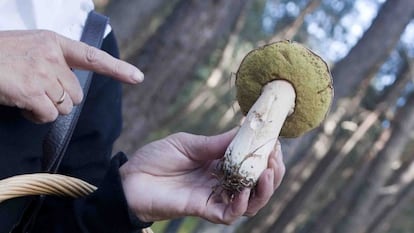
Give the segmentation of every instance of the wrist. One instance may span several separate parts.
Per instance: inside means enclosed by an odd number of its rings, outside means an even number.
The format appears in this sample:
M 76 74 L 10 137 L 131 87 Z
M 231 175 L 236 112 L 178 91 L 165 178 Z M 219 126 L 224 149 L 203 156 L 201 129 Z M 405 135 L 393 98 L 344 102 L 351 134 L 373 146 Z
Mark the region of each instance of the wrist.
M 143 212 L 137 209 L 137 204 L 142 202 L 138 200 L 141 195 L 133 190 L 136 188 L 135 182 L 137 183 L 136 179 L 132 179 L 132 177 L 136 177 L 136 172 L 131 171 L 131 163 L 127 161 L 121 165 L 118 170 L 120 180 L 123 191 L 124 196 L 128 209 L 129 215 L 131 222 L 136 222 L 140 225 L 147 227 L 151 225 L 153 221 L 148 218 L 139 213 Z
M 137 190 L 137 186 L 139 186 L 139 182 L 136 178 L 140 176 L 139 175 L 130 171 L 130 166 L 127 161 L 127 163 L 123 164 L 119 169 L 120 178 L 122 186 L 124 193 L 125 199 L 130 211 L 130 213 L 140 220 L 144 222 L 151 222 L 153 221 L 140 210 L 138 204 L 141 203 L 141 205 L 146 202 L 139 200 L 144 194 L 139 192 L 143 190 Z

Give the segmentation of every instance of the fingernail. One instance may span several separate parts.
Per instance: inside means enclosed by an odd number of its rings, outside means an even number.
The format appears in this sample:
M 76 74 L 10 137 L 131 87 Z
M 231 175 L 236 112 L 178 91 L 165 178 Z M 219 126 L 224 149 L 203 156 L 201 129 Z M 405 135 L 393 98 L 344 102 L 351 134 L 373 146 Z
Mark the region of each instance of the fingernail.
M 144 75 L 139 69 L 135 69 L 135 70 L 132 75 L 132 79 L 137 82 L 139 83 L 144 81 Z

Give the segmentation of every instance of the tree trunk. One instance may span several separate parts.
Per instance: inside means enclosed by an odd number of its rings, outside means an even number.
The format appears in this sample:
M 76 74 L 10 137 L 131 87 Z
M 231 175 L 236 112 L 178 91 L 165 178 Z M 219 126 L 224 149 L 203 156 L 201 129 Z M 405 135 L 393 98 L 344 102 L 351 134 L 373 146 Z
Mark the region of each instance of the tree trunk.
M 308 3 L 301 12 L 295 19 L 291 24 L 284 28 L 269 40 L 269 43 L 274 42 L 280 41 L 281 40 L 291 40 L 298 32 L 303 24 L 305 17 L 317 9 L 317 7 L 321 5 L 321 0 L 312 0 L 308 2 Z
M 371 232 L 375 232 L 374 228 L 375 229 L 382 230 L 383 227 L 378 226 L 382 224 L 386 225 L 390 225 L 390 219 L 397 214 L 400 214 L 401 210 L 406 206 L 396 208 L 396 203 L 402 199 L 407 197 L 404 195 L 408 195 L 410 199 L 412 194 L 407 193 L 407 189 L 413 182 L 413 173 L 414 165 L 412 161 L 407 163 L 401 177 L 400 177 L 399 181 L 385 187 L 384 187 L 379 196 L 375 202 L 373 208 L 371 208 L 371 214 L 369 218 L 365 223 L 368 227 L 365 233 Z M 411 149 L 410 154 L 412 155 L 413 151 Z
M 397 214 L 401 212 L 401 209 L 411 204 L 411 202 L 414 196 L 414 178 L 412 173 L 414 166 L 412 163 L 409 170 L 407 169 L 409 183 L 399 190 L 397 194 L 391 197 L 387 198 L 387 203 L 388 201 L 386 208 L 379 209 L 378 212 L 375 212 L 376 217 L 370 224 L 365 233 L 384 233 L 388 231 L 391 225 L 391 221 Z
M 369 78 L 378 71 L 379 66 L 385 61 L 391 51 L 395 46 L 401 34 L 412 17 L 414 10 L 414 2 L 409 0 L 399 0 L 397 1 L 387 1 L 382 7 L 373 23 L 361 39 L 345 58 L 336 64 L 333 70 L 334 84 L 335 87 L 341 87 L 335 89 L 335 105 L 333 109 L 335 109 L 337 99 L 350 95 L 356 86 L 364 82 L 367 83 Z M 271 203 L 261 211 L 258 216 L 251 219 L 241 227 L 239 232 L 243 232 L 244 229 L 250 225 L 261 226 L 257 232 L 264 232 L 268 230 L 271 232 L 278 232 L 277 229 L 284 229 L 290 220 L 290 216 L 294 216 L 298 213 L 291 213 L 289 207 L 285 208 L 285 218 L 279 219 L 273 226 L 269 226 L 269 222 L 273 221 L 278 216 L 274 213 L 283 203 L 276 204 L 272 202 L 284 202 L 277 198 L 272 198 Z M 327 142 L 315 140 L 317 137 L 312 137 L 308 137 L 306 141 L 299 139 L 303 145 L 309 145 L 305 148 L 301 146 L 297 151 L 300 153 L 304 151 L 310 151 L 310 147 L 316 143 L 323 144 Z M 295 167 L 307 168 L 307 164 L 304 159 L 295 164 Z M 283 189 L 290 186 L 296 181 L 292 178 L 292 182 L 283 182 L 279 189 Z M 358 108 L 347 108 L 342 114 L 350 114 Z M 389 27 L 393 27 L 393 29 L 384 34 L 384 30 Z M 295 204 L 295 210 L 300 210 L 301 205 Z M 334 125 L 337 125 L 342 116 L 340 115 Z M 289 177 L 292 167 L 287 169 Z M 332 140 L 334 137 L 320 137 Z M 381 41 L 376 39 L 381 37 Z M 298 169 L 297 170 L 302 171 L 305 169 Z M 399 14 L 397 18 L 395 14 Z M 288 187 L 284 189 L 290 190 Z M 329 161 L 334 161 L 330 158 Z
M 360 82 L 368 77 L 372 77 L 388 57 L 391 51 L 393 50 L 406 26 L 411 20 L 414 15 L 414 1 L 410 0 L 389 0 L 384 3 L 377 16 L 370 27 L 358 42 L 351 50 L 346 57 L 337 63 L 332 70 L 335 87 L 341 87 L 335 89 L 335 100 L 348 96 L 356 90 Z
M 307 204 L 309 200 L 313 198 L 317 191 L 336 170 L 344 158 L 371 127 L 378 120 L 378 114 L 376 113 L 368 117 L 364 121 L 349 139 L 345 140 L 341 143 L 336 143 L 327 154 L 319 163 L 317 167 L 312 172 L 310 176 L 294 196 L 285 207 L 276 221 L 270 228 L 268 232 L 284 232 L 285 227 L 301 212 L 303 207 Z
M 411 139 L 412 131 L 414 128 L 414 118 L 412 117 L 414 113 L 414 99 L 412 95 L 410 99 L 393 122 L 392 129 L 393 129 L 392 134 L 384 150 L 381 151 L 378 156 L 373 162 L 372 166 L 368 175 L 367 175 L 365 184 L 362 191 L 358 193 L 358 195 L 352 206 L 355 207 L 352 212 L 348 214 L 349 218 L 345 227 L 341 229 L 341 233 L 360 233 L 364 232 L 368 226 L 365 224 L 366 219 L 369 219 L 373 205 L 381 188 L 385 185 L 387 180 L 392 172 L 391 163 L 401 156 L 406 145 Z
M 159 25 L 163 23 L 166 16 L 172 9 L 174 5 L 179 1 L 177 0 L 153 0 L 149 1 L 145 0 L 111 0 L 105 9 L 105 14 L 110 17 L 110 23 L 116 35 L 121 53 L 121 56 L 126 59 L 133 54 L 136 53 L 143 44 L 155 31 Z
M 408 0 L 398 0 L 394 1 L 388 1 L 384 3 L 373 23 L 358 42 L 343 59 L 336 63 L 332 69 L 332 73 L 335 92 L 332 108 L 334 112 L 337 108 L 338 100 L 348 96 L 352 96 L 359 87 L 366 86 L 369 81 L 388 57 L 392 49 L 394 49 L 403 31 L 414 15 L 414 1 Z M 317 137 L 317 132 L 323 132 L 320 128 L 319 130 L 312 132 L 297 140 L 298 147 L 293 153 L 297 155 L 309 150 L 308 148 L 316 143 Z M 352 114 L 352 107 L 346 107 L 348 115 Z M 342 117 L 340 116 L 332 124 L 337 124 Z M 292 165 L 298 160 L 292 161 Z
M 124 94 L 124 126 L 123 133 L 117 143 L 116 147 L 121 148 L 128 153 L 133 151 L 139 145 L 143 143 L 148 133 L 162 126 L 162 122 L 168 115 L 168 107 L 173 104 L 186 82 L 190 82 L 196 66 L 206 59 L 221 40 L 225 42 L 247 0 L 233 1 L 213 1 L 193 0 L 179 2 L 171 15 L 166 19 L 166 23 L 162 25 L 154 36 L 149 39 L 139 54 L 132 57 L 128 60 L 142 69 L 146 76 L 146 80 L 137 87 L 126 86 Z
M 320 233 L 332 232 L 333 227 L 334 227 L 339 219 L 345 215 L 352 199 L 354 195 L 363 182 L 368 173 L 369 166 L 373 159 L 384 146 L 384 145 L 389 139 L 389 131 L 383 131 L 381 135 L 375 143 L 373 143 L 372 150 L 364 156 L 363 161 L 355 166 L 354 173 L 347 183 L 338 191 L 335 198 L 321 210 L 319 215 L 315 217 L 316 221 L 308 225 L 305 231 L 311 233 L 322 232 Z M 385 94 L 380 97 L 380 102 L 377 102 L 374 107 L 375 111 L 366 116 L 365 119 L 369 119 L 372 114 L 378 117 L 378 115 L 383 113 L 390 109 L 401 95 L 401 91 L 411 79 L 411 73 L 408 65 L 405 65 L 402 69 L 402 71 L 397 80 L 388 90 Z
M 390 53 L 396 46 L 403 31 L 414 15 L 414 1 L 408 0 L 397 0 L 395 1 L 389 1 L 385 2 L 379 11 L 377 16 L 369 28 L 358 42 L 343 59 L 336 63 L 332 69 L 332 73 L 335 92 L 334 99 L 331 110 L 336 112 L 338 105 L 338 100 L 355 94 L 355 90 L 359 91 L 364 88 L 388 57 Z M 303 154 L 303 151 L 308 151 L 311 146 L 317 143 L 317 133 L 323 132 L 320 128 L 297 140 L 298 148 L 292 153 L 297 154 Z M 349 106 L 344 107 L 348 110 L 343 112 L 343 114 L 351 115 L 356 108 Z M 336 126 L 343 116 L 339 115 L 330 123 Z M 388 30 L 391 26 L 393 30 Z M 293 166 L 295 161 L 291 162 Z
M 315 218 L 305 229 L 307 229 L 303 232 L 314 233 L 330 233 L 335 232 L 334 228 L 338 223 L 338 222 L 347 212 L 351 202 L 352 198 L 358 190 L 363 182 L 365 177 L 368 172 L 369 166 L 373 159 L 377 154 L 384 146 L 387 141 L 389 140 L 390 134 L 389 130 L 384 130 L 372 147 L 372 150 L 364 157 L 362 162 L 356 166 L 353 176 L 349 180 L 337 193 L 332 201 L 325 205 L 325 206 Z
M 408 0 L 396 0 L 394 1 L 386 1 L 381 8 L 372 24 L 363 36 L 344 58 L 335 64 L 332 70 L 333 81 L 335 90 L 334 101 L 332 107 L 332 111 L 336 110 L 339 99 L 353 95 L 358 88 L 366 85 L 388 57 L 390 53 L 397 43 L 403 31 L 414 15 L 414 1 Z M 295 154 L 300 154 L 314 144 L 316 139 L 316 133 L 312 132 L 299 140 L 299 146 Z M 351 107 L 346 107 L 351 112 L 347 111 L 348 115 L 352 113 L 352 109 L 356 109 Z M 332 123 L 337 125 L 338 121 Z
M 247 15 L 251 8 L 252 1 L 248 1 L 236 22 L 234 29 L 231 33 L 224 48 L 221 51 L 221 56 L 217 64 L 206 79 L 204 84 L 194 89 L 193 94 L 188 102 L 183 103 L 179 107 L 175 108 L 172 115 L 164 120 L 165 124 L 170 125 L 171 130 L 179 129 L 182 130 L 197 128 L 204 133 L 215 133 L 233 124 L 243 115 L 238 110 L 239 107 L 236 99 L 226 109 L 220 110 L 220 104 L 224 103 L 220 100 L 234 99 L 232 89 L 228 77 L 234 70 L 237 70 L 240 63 L 247 52 L 237 52 L 237 45 L 240 41 L 240 35 L 245 25 Z M 211 117 L 211 112 L 218 114 L 213 118 L 217 120 L 212 124 L 208 122 Z M 184 112 L 187 114 L 179 114 Z M 203 125 L 199 124 L 203 121 Z

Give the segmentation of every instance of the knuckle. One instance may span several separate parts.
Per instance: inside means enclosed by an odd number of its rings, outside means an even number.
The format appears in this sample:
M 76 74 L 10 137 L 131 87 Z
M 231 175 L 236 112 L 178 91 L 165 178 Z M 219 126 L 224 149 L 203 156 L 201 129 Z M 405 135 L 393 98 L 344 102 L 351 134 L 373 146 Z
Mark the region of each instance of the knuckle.
M 39 122 L 42 123 L 47 123 L 52 122 L 56 120 L 58 116 L 58 111 L 56 109 L 50 108 L 45 112 L 45 113 L 39 116 Z
M 86 62 L 91 63 L 93 64 L 97 62 L 98 58 L 98 50 L 95 48 L 91 46 L 87 45 L 86 47 L 85 56 Z
M 198 216 L 204 218 L 209 221 L 215 224 L 222 224 L 222 220 L 218 217 L 214 216 L 212 217 L 206 216 L 208 217 L 204 216 Z
M 81 89 L 80 91 L 76 91 L 76 92 L 73 97 L 72 101 L 74 102 L 72 103 L 76 105 L 81 103 L 84 97 L 83 91 Z
M 38 33 L 38 38 L 42 40 L 43 44 L 51 42 L 56 42 L 56 40 L 57 36 L 55 32 L 48 30 L 39 30 Z
M 116 76 L 122 72 L 122 62 L 120 60 L 116 60 L 116 61 L 113 67 L 112 68 L 111 72 L 112 76 Z
M 252 217 L 256 215 L 258 212 L 256 211 L 248 211 L 250 212 L 246 212 L 244 215 L 248 217 Z
M 185 132 L 178 132 L 173 134 L 169 137 L 172 138 L 182 139 L 187 137 L 191 134 Z
M 51 122 L 57 119 L 58 115 L 59 115 L 57 110 L 53 108 L 48 115 L 47 120 Z
M 53 83 L 55 82 L 50 82 L 56 77 L 52 77 L 52 75 L 48 72 L 46 68 L 39 65 L 34 74 L 34 77 L 30 78 L 32 79 L 30 82 L 32 86 L 38 85 L 39 87 L 39 84 L 43 85 L 46 87 L 53 87 Z M 40 81 L 41 83 L 38 82 Z
M 235 219 L 225 219 L 221 222 L 226 225 L 230 225 L 234 223 Z
M 39 96 L 41 96 L 40 92 L 38 88 L 33 88 L 29 85 L 23 85 L 18 88 L 17 92 L 10 96 L 11 101 L 13 102 L 15 106 L 21 109 L 25 109 L 29 110 L 32 109 L 32 103 L 33 99 L 35 99 Z
M 178 132 L 173 134 L 175 137 L 183 137 L 188 134 L 185 132 Z
M 41 51 L 43 52 L 43 56 L 45 60 L 53 64 L 56 64 L 60 62 L 62 56 L 58 44 L 58 37 L 57 33 L 51 32 L 48 31 L 46 37 L 47 37 L 46 41 L 49 43 L 44 44 L 48 47 L 47 48 L 45 51 Z
M 209 152 L 210 154 L 210 137 L 202 135 L 198 136 L 200 137 L 200 141 L 202 142 L 202 148 L 201 146 L 202 153 L 208 154 Z
M 38 35 L 38 37 L 41 43 L 38 45 L 40 46 L 42 45 L 50 47 L 51 46 L 56 46 L 58 43 L 58 34 L 52 31 L 48 30 L 39 30 Z
M 69 106 L 64 108 L 59 112 L 63 115 L 67 115 L 72 111 L 73 107 L 74 106 Z
M 286 168 L 284 164 L 285 163 L 279 163 L 276 169 L 277 169 L 275 178 L 279 179 L 281 180 L 284 176 L 286 172 Z
M 43 38 L 48 38 L 48 39 L 56 37 L 55 36 L 55 32 L 48 30 L 42 29 L 38 31 L 39 35 Z
M 27 84 L 23 85 L 20 89 L 20 96 L 25 99 L 29 99 L 36 98 L 44 94 L 44 93 L 43 89 L 39 88 L 40 87 L 34 84 L 34 83 L 29 81 Z
M 45 63 L 37 59 L 28 59 L 27 63 L 30 69 L 26 70 L 24 74 L 24 85 L 27 86 L 31 87 L 35 86 L 39 86 L 39 84 L 47 85 L 52 78 L 51 72 L 50 70 L 50 66 L 45 65 Z M 44 58 L 48 55 L 44 55 L 44 57 L 42 58 Z
M 19 98 L 16 98 L 14 101 L 12 98 L 12 101 L 15 105 L 17 108 L 22 109 L 27 109 L 27 102 L 24 101 Z
M 282 177 L 283 177 L 286 172 L 286 167 L 283 163 L 280 167 L 280 173 Z
M 234 214 L 226 215 L 228 216 L 223 216 L 222 223 L 228 225 L 230 225 L 234 223 L 240 216 L 233 213 Z
M 182 132 L 178 132 L 173 134 L 172 134 L 168 136 L 165 138 L 166 140 L 167 141 L 178 148 L 181 148 L 181 143 L 179 142 L 186 138 L 188 133 Z
M 52 64 L 57 64 L 59 63 L 61 58 L 60 57 L 58 54 L 57 50 L 53 49 L 48 49 L 47 52 L 44 53 L 44 56 L 43 56 L 46 61 Z
M 72 99 L 73 104 L 75 104 L 76 105 L 81 103 L 84 97 L 84 95 L 82 87 L 80 85 L 79 81 L 75 75 L 71 72 L 70 71 L 69 75 L 66 80 L 67 86 L 66 84 L 68 93 Z
M 230 225 L 238 218 L 235 216 L 230 216 L 224 213 L 220 213 L 222 214 L 218 214 L 211 216 L 207 217 L 207 220 L 216 224 L 221 224 Z M 202 217 L 204 216 L 202 215 L 198 215 Z
M 191 215 L 197 216 L 201 217 L 204 216 L 205 212 L 203 208 L 201 208 L 198 206 L 193 206 L 189 204 L 187 204 L 184 209 L 185 211 L 185 213 L 191 213 Z
M 267 195 L 263 195 L 265 196 L 255 197 L 255 204 L 256 204 L 255 208 L 258 209 L 262 208 L 266 203 L 267 203 L 268 199 Z M 254 211 L 250 211 L 251 214 Z
M 47 30 L 37 30 L 33 37 L 34 42 L 34 46 L 30 47 L 26 54 L 29 59 L 30 57 L 29 65 L 34 64 L 38 64 L 37 60 L 38 61 L 47 61 L 53 63 L 59 62 L 59 58 L 58 39 L 58 34 L 54 32 Z

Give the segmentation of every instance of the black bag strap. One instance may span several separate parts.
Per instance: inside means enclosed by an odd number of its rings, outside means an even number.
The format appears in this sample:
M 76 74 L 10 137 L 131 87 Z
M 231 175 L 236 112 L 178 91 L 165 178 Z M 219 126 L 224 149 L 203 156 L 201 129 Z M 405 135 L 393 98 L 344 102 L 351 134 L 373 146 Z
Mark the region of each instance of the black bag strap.
M 79 105 L 75 106 L 70 114 L 58 116 L 55 122 L 53 122 L 50 129 L 46 135 L 43 144 L 43 149 L 42 170 L 51 173 L 56 173 L 63 158 L 75 128 L 85 100 L 85 98 Z M 81 41 L 91 46 L 99 48 L 101 47 L 106 27 L 109 21 L 108 17 L 100 14 L 92 10 L 88 15 L 81 37 Z M 12 231 L 12 233 L 29 232 L 32 228 L 44 199 L 44 195 L 39 197 L 31 201 L 25 210 L 20 221 Z M 77 77 L 86 97 L 89 89 L 93 72 L 84 70 L 74 70 L 73 72 Z
M 70 114 L 66 115 L 62 115 L 57 118 L 55 122 L 53 122 L 51 127 L 45 138 L 43 146 L 43 157 L 42 166 L 43 170 L 47 172 L 56 173 L 63 158 L 81 112 L 85 99 L 78 105 L 74 107 Z M 105 30 L 109 20 L 107 17 L 93 11 L 89 13 L 81 38 L 81 41 L 91 46 L 99 48 L 101 47 Z M 83 90 L 85 98 L 89 89 L 93 72 L 84 70 L 74 70 L 75 75 L 76 75 Z

